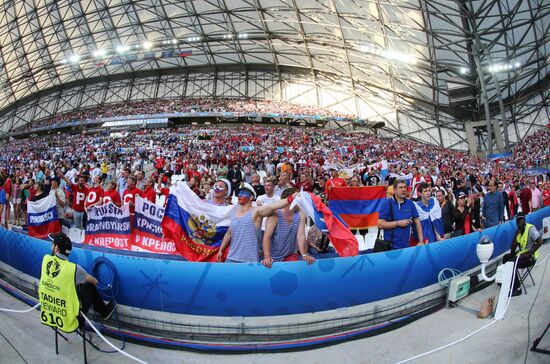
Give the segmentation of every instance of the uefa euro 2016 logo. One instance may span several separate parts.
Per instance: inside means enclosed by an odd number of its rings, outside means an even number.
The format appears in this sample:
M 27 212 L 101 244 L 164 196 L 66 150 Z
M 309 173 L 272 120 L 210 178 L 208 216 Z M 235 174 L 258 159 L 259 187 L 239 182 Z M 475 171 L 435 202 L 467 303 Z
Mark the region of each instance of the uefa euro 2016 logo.
M 51 261 L 46 264 L 46 273 L 50 278 L 54 278 L 59 274 L 60 270 L 60 266 L 58 262 L 54 260 Z

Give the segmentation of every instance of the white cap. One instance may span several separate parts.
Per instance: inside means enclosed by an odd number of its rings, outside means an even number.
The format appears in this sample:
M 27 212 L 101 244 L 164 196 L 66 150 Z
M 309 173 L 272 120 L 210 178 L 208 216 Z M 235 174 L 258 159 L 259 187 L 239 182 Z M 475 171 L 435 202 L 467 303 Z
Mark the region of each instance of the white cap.
M 248 183 L 244 182 L 243 181 L 240 185 L 239 189 L 241 190 L 244 189 L 250 191 L 254 197 L 255 200 L 257 198 L 256 193 L 253 187 L 253 186 Z

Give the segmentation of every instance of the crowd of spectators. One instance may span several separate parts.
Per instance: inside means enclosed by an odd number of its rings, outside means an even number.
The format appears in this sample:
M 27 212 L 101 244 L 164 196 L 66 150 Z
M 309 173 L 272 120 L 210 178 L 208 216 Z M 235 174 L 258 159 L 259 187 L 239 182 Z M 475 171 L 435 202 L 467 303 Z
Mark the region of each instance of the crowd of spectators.
M 550 167 L 550 125 L 548 127 L 541 129 L 526 137 L 523 141 L 513 148 L 513 156 L 511 162 L 512 163 L 523 168 Z
M 338 112 L 316 106 L 296 104 L 284 101 L 244 99 L 187 98 L 181 99 L 134 101 L 102 105 L 61 114 L 53 118 L 43 119 L 28 123 L 18 128 L 12 132 L 27 132 L 38 128 L 59 126 L 67 122 L 80 121 L 131 115 L 148 115 L 168 113 L 181 113 L 208 112 L 213 113 L 230 112 L 246 114 L 266 114 L 299 115 L 318 116 L 328 118 L 335 118 L 354 119 L 358 116 Z
M 4 212 L 4 223 L 21 224 L 25 213 L 25 203 L 55 192 L 62 217 L 83 227 L 82 214 L 88 207 L 98 204 L 101 193 L 117 204 L 131 202 L 126 195 L 142 194 L 155 203 L 158 195 L 166 195 L 171 176 L 182 176 L 199 197 L 209 200 L 215 199 L 215 182 L 226 178 L 235 194 L 241 182 L 248 182 L 259 196 L 268 194 L 270 199 L 281 194 L 285 188 L 290 187 L 315 193 L 326 200 L 328 189 L 335 186 L 387 185 L 390 195 L 395 179 L 410 179 L 406 195 L 420 201 L 426 186 L 442 207 L 444 229 L 437 240 L 470 232 L 512 218 L 519 209 L 526 213 L 550 204 L 550 184 L 539 177 L 526 176 L 522 172 L 523 167 L 531 166 L 531 159 L 521 159 L 517 153 L 534 153 L 535 146 L 547 150 L 549 131 L 545 129 L 528 138 L 525 145 L 514 148 L 513 163 L 486 161 L 469 154 L 409 140 L 389 140 L 372 135 L 309 128 L 245 125 L 213 127 L 189 126 L 177 128 L 133 131 L 111 135 L 73 135 L 57 134 L 5 142 L 0 147 L 0 185 L 8 204 L 0 202 L 0 213 Z M 489 216 L 492 207 L 500 208 L 501 201 L 506 211 L 505 215 Z M 388 173 L 385 178 L 381 170 L 381 161 L 387 161 Z M 86 195 L 85 203 L 74 197 L 79 190 Z M 88 197 L 91 190 L 97 191 L 92 202 Z M 13 205 L 14 216 L 9 216 L 9 204 Z M 501 192 L 502 198 L 491 197 Z

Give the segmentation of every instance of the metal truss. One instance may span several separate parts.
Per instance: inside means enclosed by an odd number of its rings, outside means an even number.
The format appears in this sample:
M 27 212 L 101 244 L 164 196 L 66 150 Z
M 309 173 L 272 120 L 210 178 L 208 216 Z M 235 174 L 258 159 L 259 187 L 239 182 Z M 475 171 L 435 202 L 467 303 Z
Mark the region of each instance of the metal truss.
M 499 133 L 504 131 L 510 143 L 518 142 L 533 129 L 548 122 L 548 62 L 550 2 L 542 0 L 454 0 L 211 0 L 191 1 L 169 0 L 35 0 L 5 0 L 0 7 L 0 130 L 8 132 L 25 123 L 97 105 L 136 100 L 188 97 L 230 97 L 283 100 L 305 104 L 312 104 L 358 115 L 371 121 L 384 122 L 383 135 L 411 138 L 451 148 L 467 149 L 465 124 L 486 119 L 486 109 L 490 118 L 499 120 Z M 449 82 L 473 89 L 471 101 L 456 106 L 447 87 Z M 496 62 L 521 62 L 520 70 L 499 74 L 487 72 L 487 67 Z M 493 147 L 491 135 L 481 127 L 477 131 L 482 150 Z M 485 85 L 488 109 L 482 101 L 481 83 Z M 403 62 L 403 57 L 412 57 L 416 62 Z M 477 50 L 479 67 L 474 56 Z

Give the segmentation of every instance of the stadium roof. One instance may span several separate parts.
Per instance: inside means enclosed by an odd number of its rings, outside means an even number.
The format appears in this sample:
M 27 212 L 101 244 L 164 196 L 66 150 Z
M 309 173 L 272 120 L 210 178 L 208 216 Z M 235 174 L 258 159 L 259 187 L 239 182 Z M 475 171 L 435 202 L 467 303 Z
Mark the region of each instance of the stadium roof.
M 485 111 L 480 92 L 486 87 L 491 114 L 498 115 L 500 98 L 506 110 L 506 124 L 523 122 L 531 128 L 534 120 L 522 121 L 528 114 L 538 113 L 548 120 L 548 66 L 550 1 L 505 1 L 309 0 L 78 0 L 60 1 L 46 0 L 24 1 L 5 0 L 0 9 L 0 117 L 6 132 L 25 121 L 13 119 L 18 109 L 40 104 L 46 94 L 57 92 L 60 98 L 66 97 L 61 91 L 72 87 L 115 80 L 141 78 L 185 72 L 217 72 L 231 70 L 238 72 L 270 71 L 275 73 L 306 76 L 314 83 L 340 85 L 350 96 L 325 105 L 343 104 L 348 111 L 370 118 L 387 121 L 387 128 L 396 134 L 415 137 L 416 129 L 435 128 L 448 131 L 455 143 L 447 142 L 448 147 L 464 142 L 464 120 L 483 120 Z M 454 102 L 447 86 L 466 89 L 466 101 Z M 445 144 L 441 133 L 434 139 L 437 144 Z M 402 111 L 404 115 L 392 118 L 387 115 Z M 98 103 L 109 103 L 104 97 Z M 349 98 L 356 102 L 349 106 Z

